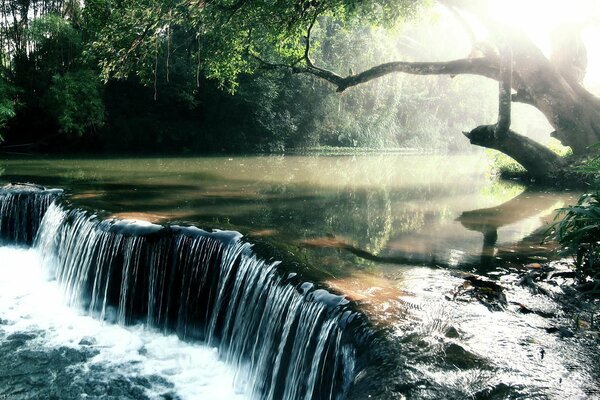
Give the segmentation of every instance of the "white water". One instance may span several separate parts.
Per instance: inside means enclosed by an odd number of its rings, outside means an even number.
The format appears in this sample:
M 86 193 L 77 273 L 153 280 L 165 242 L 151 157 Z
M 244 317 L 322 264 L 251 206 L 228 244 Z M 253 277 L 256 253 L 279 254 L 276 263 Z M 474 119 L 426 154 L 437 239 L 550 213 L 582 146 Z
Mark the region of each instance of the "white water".
M 35 250 L 0 247 L 0 317 L 8 323 L 2 328 L 7 335 L 18 332 L 45 332 L 30 343 L 41 349 L 64 346 L 78 348 L 82 339 L 93 338 L 93 347 L 100 352 L 86 363 L 85 368 L 99 364 L 126 377 L 134 377 L 157 375 L 172 383 L 176 394 L 182 399 L 239 400 L 247 397 L 233 390 L 234 373 L 231 367 L 218 360 L 217 349 L 183 342 L 173 335 L 166 336 L 160 333 L 150 331 L 141 326 L 127 328 L 102 322 L 81 314 L 75 309 L 68 307 L 56 282 L 48 279 L 41 268 L 39 256 Z M 149 398 L 157 398 L 165 388 L 160 383 L 147 390 Z

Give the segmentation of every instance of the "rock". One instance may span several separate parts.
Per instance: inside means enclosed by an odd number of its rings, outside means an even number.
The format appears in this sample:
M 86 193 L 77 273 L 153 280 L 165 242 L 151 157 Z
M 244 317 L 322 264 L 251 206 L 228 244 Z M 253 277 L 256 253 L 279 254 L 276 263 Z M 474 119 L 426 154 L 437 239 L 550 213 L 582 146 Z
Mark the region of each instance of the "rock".
M 525 267 L 531 269 L 541 269 L 542 267 L 543 266 L 539 263 L 529 263 L 531 264 L 526 264 Z
M 493 281 L 481 276 L 470 275 L 465 277 L 464 276 L 465 282 L 456 289 L 453 295 L 452 300 L 467 301 L 474 299 L 478 301 L 485 306 L 491 311 L 503 311 L 507 305 L 507 300 L 502 286 Z
M 485 365 L 485 361 L 475 354 L 467 350 L 458 344 L 454 343 L 450 343 L 445 346 L 444 352 L 445 354 L 445 361 L 449 364 L 454 366 L 460 369 L 469 369 L 478 368 Z
M 458 338 L 460 335 L 458 331 L 455 327 L 452 326 L 448 328 L 445 333 L 445 336 L 449 338 Z
M 33 339 L 38 336 L 30 333 L 15 333 L 10 335 L 5 339 L 12 341 L 27 341 Z
M 545 332 L 550 333 L 557 333 L 562 338 L 569 338 L 574 336 L 574 333 L 570 330 L 566 328 L 562 327 L 558 327 L 552 326 L 544 329 L 547 331 Z
M 78 344 L 84 346 L 92 346 L 97 344 L 97 343 L 96 339 L 92 337 L 86 336 L 81 339 Z
M 43 186 L 37 185 L 38 184 L 29 183 L 12 182 L 1 188 L 5 190 L 16 191 L 43 191 L 47 189 Z

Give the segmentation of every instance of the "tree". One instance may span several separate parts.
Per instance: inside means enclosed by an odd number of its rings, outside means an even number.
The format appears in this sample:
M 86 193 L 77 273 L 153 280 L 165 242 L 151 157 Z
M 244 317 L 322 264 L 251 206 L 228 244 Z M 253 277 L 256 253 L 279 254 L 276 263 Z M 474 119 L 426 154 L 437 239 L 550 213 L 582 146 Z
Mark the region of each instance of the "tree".
M 577 30 L 571 27 L 571 41 L 556 47 L 553 57 L 549 59 L 525 34 L 489 14 L 480 0 L 440 0 L 467 26 L 466 19 L 460 17 L 467 13 L 477 18 L 490 33 L 490 42 L 478 56 L 442 62 L 397 61 L 380 64 L 355 73 L 349 65 L 347 74 L 341 74 L 319 65 L 311 57 L 313 49 L 323 44 L 313 38 L 315 30 L 321 29 L 332 19 L 343 25 L 358 21 L 392 27 L 418 12 L 424 3 L 412 0 L 308 0 L 261 2 L 242 0 L 189 1 L 176 3 L 138 0 L 125 5 L 125 9 L 116 13 L 118 20 L 135 22 L 136 29 L 126 23 L 124 28 L 109 20 L 94 47 L 102 62 L 106 76 L 123 76 L 140 69 L 141 64 L 152 65 L 152 56 L 156 57 L 158 42 L 172 31 L 182 29 L 189 31 L 198 44 L 190 55 L 198 62 L 198 69 L 230 90 L 236 90 L 239 76 L 261 70 L 285 69 L 294 73 L 309 74 L 331 83 L 339 93 L 392 73 L 423 75 L 479 75 L 498 81 L 500 88 L 498 123 L 491 125 L 482 125 L 465 134 L 472 144 L 499 150 L 519 162 L 535 177 L 544 179 L 553 176 L 565 163 L 551 151 L 538 143 L 510 130 L 511 102 L 523 102 L 538 108 L 556 130 L 551 134 L 564 145 L 571 147 L 575 155 L 587 154 L 589 146 L 600 141 L 600 100 L 582 86 L 581 80 L 586 64 L 572 55 L 559 54 L 567 49 L 582 49 L 580 41 L 574 47 L 572 42 L 577 39 Z
M 3 129 L 6 124 L 9 120 L 15 116 L 16 102 L 15 100 L 16 88 L 4 78 L 4 76 L 0 75 L 0 129 Z M 0 130 L 0 143 L 4 140 Z

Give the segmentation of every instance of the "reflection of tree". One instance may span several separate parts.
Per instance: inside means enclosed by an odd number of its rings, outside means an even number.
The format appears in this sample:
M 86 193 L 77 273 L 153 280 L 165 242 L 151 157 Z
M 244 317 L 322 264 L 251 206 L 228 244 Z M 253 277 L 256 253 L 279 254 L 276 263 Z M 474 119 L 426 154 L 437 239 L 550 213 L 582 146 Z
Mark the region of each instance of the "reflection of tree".
M 425 197 L 433 202 L 448 195 L 455 188 L 420 186 L 409 186 L 402 190 L 395 190 L 382 183 L 377 189 L 360 185 L 347 184 L 353 178 L 343 176 L 345 172 L 341 171 L 343 185 L 336 187 L 315 187 L 300 185 L 289 186 L 285 184 L 271 185 L 251 201 L 254 206 L 252 212 L 232 214 L 232 221 L 241 226 L 248 226 L 279 230 L 285 238 L 294 240 L 312 237 L 331 236 L 347 238 L 350 242 L 375 254 L 379 253 L 386 247 L 389 240 L 400 233 L 409 234 L 421 230 L 426 222 L 426 214 L 420 207 L 412 207 L 407 204 L 422 204 Z M 377 176 L 378 181 L 393 181 Z M 438 217 L 443 217 L 443 208 Z M 245 222 L 251 217 L 252 221 Z
M 557 200 L 555 196 L 539 193 L 532 190 L 527 190 L 512 199 L 494 207 L 463 212 L 458 220 L 466 229 L 483 233 L 483 244 L 481 254 L 477 260 L 463 260 L 457 265 L 448 260 L 436 258 L 435 255 L 429 254 L 425 257 L 411 253 L 382 256 L 369 248 L 358 243 L 352 243 L 342 237 L 320 237 L 303 241 L 303 246 L 318 248 L 331 248 L 346 251 L 361 259 L 379 263 L 385 263 L 455 268 L 459 266 L 479 269 L 492 267 L 499 261 L 503 263 L 510 262 L 520 262 L 545 256 L 555 247 L 551 244 L 541 245 L 546 227 L 539 228 L 518 241 L 507 246 L 498 246 L 498 230 L 503 227 L 518 223 L 557 207 Z M 402 226 L 396 226 L 399 221 L 395 215 L 394 228 L 396 235 Z
M 551 196 L 540 195 L 532 190 L 527 190 L 512 199 L 495 207 L 481 209 L 463 212 L 457 220 L 466 228 L 473 231 L 481 232 L 483 235 L 483 244 L 481 254 L 481 265 L 486 266 L 493 265 L 496 258 L 497 252 L 498 229 L 524 220 L 533 217 L 550 208 L 555 208 L 556 204 L 556 199 Z M 531 235 L 514 245 L 521 248 L 520 242 L 531 239 Z M 535 238 L 540 235 L 534 235 Z

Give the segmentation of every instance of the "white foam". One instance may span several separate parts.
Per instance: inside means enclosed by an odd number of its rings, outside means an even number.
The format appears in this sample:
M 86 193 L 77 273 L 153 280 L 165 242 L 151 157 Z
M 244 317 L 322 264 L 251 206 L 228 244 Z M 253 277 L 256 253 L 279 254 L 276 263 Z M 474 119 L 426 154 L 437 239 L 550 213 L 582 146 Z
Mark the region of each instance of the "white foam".
M 87 364 L 101 364 L 123 375 L 132 377 L 158 375 L 172 383 L 178 396 L 184 399 L 239 400 L 247 398 L 243 394 L 234 392 L 234 370 L 219 360 L 216 349 L 201 345 L 182 342 L 174 335 L 166 336 L 160 333 L 147 330 L 142 326 L 124 327 L 103 323 L 66 306 L 57 283 L 49 280 L 42 270 L 36 250 L 0 247 L 0 317 L 10 323 L 3 328 L 7 333 L 43 331 L 45 334 L 35 339 L 35 346 L 44 347 L 67 346 L 77 348 L 83 338 L 93 338 L 93 347 L 99 351 Z M 148 395 L 156 398 L 159 393 L 150 389 Z

